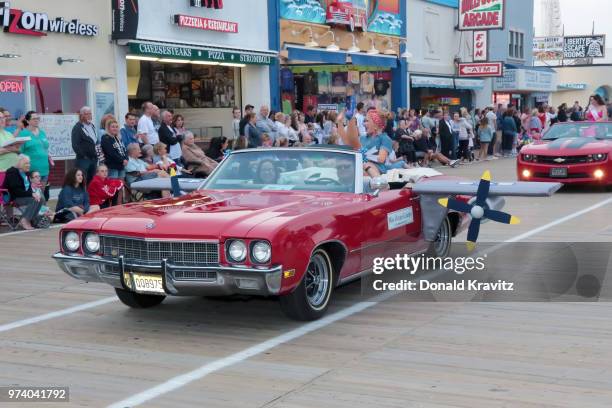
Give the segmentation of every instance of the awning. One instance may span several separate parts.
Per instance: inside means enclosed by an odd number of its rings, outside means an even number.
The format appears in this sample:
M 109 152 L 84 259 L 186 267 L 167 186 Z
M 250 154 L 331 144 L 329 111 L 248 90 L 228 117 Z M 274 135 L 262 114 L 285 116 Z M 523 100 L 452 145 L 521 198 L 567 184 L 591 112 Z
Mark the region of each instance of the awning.
M 396 68 L 398 60 L 397 57 L 393 56 L 370 55 L 364 54 L 353 53 L 349 54 L 354 65 L 358 65 L 373 66 L 391 68 Z
M 148 42 L 132 41 L 128 44 L 129 48 L 129 56 L 152 58 L 180 61 L 211 62 L 209 63 L 248 65 L 270 65 L 277 56 L 276 52 L 253 52 L 246 50 L 226 49 L 189 46 L 179 44 Z
M 413 89 L 414 88 L 443 88 L 454 89 L 454 85 L 453 78 L 445 77 L 414 76 L 410 76 Z
M 483 89 L 484 87 L 484 80 L 480 79 L 464 79 L 456 78 L 455 80 L 454 78 L 455 87 L 456 89 L 479 90 Z
M 505 69 L 521 69 L 535 71 L 547 72 L 556 73 L 556 71 L 555 70 L 545 66 L 528 66 L 513 64 L 506 64 L 504 65 Z
M 346 52 L 338 51 L 328 51 L 324 49 L 295 46 L 287 46 L 289 60 L 297 60 L 321 63 L 342 64 L 346 64 L 347 54 Z

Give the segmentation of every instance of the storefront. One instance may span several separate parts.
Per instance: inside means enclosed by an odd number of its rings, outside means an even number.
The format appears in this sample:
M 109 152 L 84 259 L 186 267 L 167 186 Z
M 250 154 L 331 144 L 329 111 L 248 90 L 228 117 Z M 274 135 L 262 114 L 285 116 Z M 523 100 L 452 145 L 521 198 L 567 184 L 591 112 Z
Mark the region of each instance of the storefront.
M 494 79 L 493 90 L 494 88 L 493 103 L 505 106 L 511 104 L 521 110 L 551 103 L 551 93 L 557 90 L 557 75 L 555 71 L 546 67 L 526 67 L 509 64 L 506 64 L 504 70 L 504 76 Z
M 113 38 L 117 43 L 117 71 L 124 73 L 119 79 L 119 86 L 125 90 L 126 98 L 120 102 L 119 111 L 139 110 L 143 102 L 151 101 L 163 109 L 169 109 L 184 116 L 188 128 L 193 131 L 197 139 L 205 141 L 215 136 L 233 137 L 231 126 L 233 107 L 248 104 L 258 106 L 270 103 L 269 67 L 277 57 L 277 52 L 268 50 L 268 7 L 245 7 L 243 2 L 236 0 L 206 3 L 183 0 L 168 2 L 161 0 L 133 1 L 136 8 L 132 8 L 131 2 L 113 2 Z
M 107 2 L 84 2 L 76 0 L 67 0 L 59 2 L 44 2 L 32 0 L 17 0 L 0 3 L 0 25 L 3 29 L 0 35 L 0 106 L 9 110 L 16 119 L 32 109 L 41 115 L 40 126 L 46 133 L 50 143 L 49 151 L 57 164 L 51 171 L 50 178 L 52 185 L 61 185 L 66 169 L 71 167 L 71 161 L 74 157 L 70 136 L 71 129 L 78 119 L 79 108 L 87 105 L 92 107 L 96 120 L 108 113 L 115 113 L 117 91 L 113 49 L 107 40 L 111 32 L 110 21 L 110 9 Z
M 390 111 L 407 105 L 407 74 L 405 58 L 399 58 L 405 48 L 405 41 L 400 39 L 405 33 L 405 5 L 401 1 L 373 2 L 358 0 L 350 2 L 314 1 L 307 2 L 293 0 L 280 2 L 280 59 L 279 81 L 280 109 L 287 114 L 296 109 L 304 112 L 311 105 L 320 111 L 325 110 L 339 111 L 346 109 L 351 115 L 359 102 L 384 110 Z
M 474 92 L 484 89 L 485 84 L 483 79 L 470 79 L 447 77 L 426 76 L 410 74 L 411 90 L 411 107 L 420 110 L 444 109 L 453 112 L 458 111 L 462 106 L 470 109 L 474 108 Z

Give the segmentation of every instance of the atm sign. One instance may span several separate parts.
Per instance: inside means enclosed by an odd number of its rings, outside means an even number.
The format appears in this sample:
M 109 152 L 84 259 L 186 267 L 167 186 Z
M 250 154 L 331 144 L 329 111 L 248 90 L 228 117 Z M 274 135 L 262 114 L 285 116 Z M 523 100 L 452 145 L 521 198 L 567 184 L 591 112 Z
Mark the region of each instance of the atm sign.
M 22 81 L 12 80 L 2 80 L 4 81 L 0 81 L 0 92 L 7 93 L 23 93 L 24 91 L 24 85 Z

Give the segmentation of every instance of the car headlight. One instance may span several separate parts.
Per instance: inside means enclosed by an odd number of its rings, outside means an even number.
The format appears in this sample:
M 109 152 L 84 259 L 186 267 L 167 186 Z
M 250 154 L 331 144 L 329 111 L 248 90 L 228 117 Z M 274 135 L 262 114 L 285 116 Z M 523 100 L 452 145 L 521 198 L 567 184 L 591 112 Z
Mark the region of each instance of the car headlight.
M 271 246 L 268 242 L 264 241 L 256 241 L 252 246 L 251 255 L 253 259 L 256 263 L 264 263 L 268 262 L 271 258 Z
M 595 153 L 597 154 L 593 154 L 592 157 L 593 161 L 602 161 L 606 159 L 607 158 L 607 154 L 605 153 Z
M 98 234 L 94 232 L 90 232 L 85 235 L 84 242 L 84 246 L 88 253 L 96 253 L 99 251 L 100 247 L 100 238 Z
M 246 259 L 247 253 L 247 247 L 243 240 L 232 240 L 228 248 L 228 257 L 231 262 L 242 262 Z
M 535 161 L 537 156 L 536 155 L 528 154 L 523 154 L 522 156 L 523 160 L 528 162 Z
M 72 231 L 71 232 L 67 232 L 64 236 L 64 240 L 63 241 L 65 249 L 69 251 L 70 252 L 77 252 L 80 247 L 80 240 L 79 236 L 76 232 Z

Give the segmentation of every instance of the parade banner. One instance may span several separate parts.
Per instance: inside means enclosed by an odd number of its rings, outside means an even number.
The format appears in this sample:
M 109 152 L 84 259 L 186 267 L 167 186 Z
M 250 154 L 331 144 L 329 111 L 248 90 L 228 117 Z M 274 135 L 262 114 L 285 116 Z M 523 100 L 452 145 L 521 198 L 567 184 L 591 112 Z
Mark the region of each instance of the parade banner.
M 459 15 L 458 30 L 480 30 L 503 29 L 504 23 L 504 14 L 505 0 L 459 0 Z
M 535 37 L 533 41 L 533 53 L 534 59 L 540 61 L 555 60 L 559 60 L 563 59 L 564 40 L 562 36 L 553 36 L 551 37 Z
M 563 42 L 563 53 L 564 59 L 593 58 L 605 58 L 605 35 L 592 35 L 590 36 L 565 36 Z
M 74 159 L 75 155 L 71 141 L 71 133 L 73 126 L 79 121 L 79 116 L 74 114 L 45 114 L 40 116 L 40 127 L 45 130 L 49 144 L 49 153 L 54 160 Z

